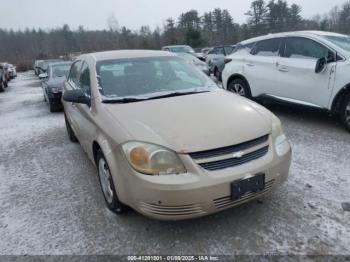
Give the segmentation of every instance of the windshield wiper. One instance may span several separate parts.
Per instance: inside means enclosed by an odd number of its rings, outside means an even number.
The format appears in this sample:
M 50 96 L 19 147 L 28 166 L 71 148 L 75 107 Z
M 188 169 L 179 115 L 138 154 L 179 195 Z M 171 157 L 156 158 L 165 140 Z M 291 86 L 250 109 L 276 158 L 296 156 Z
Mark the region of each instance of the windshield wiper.
M 211 92 L 209 91 L 192 91 L 188 92 L 175 92 L 162 95 L 151 97 L 150 97 L 144 100 L 151 100 L 165 98 L 181 96 L 196 94 Z
M 143 101 L 148 99 L 138 98 L 129 98 L 125 97 L 127 98 L 113 99 L 106 99 L 101 102 L 106 103 L 130 103 Z
M 161 95 L 152 97 L 141 98 L 133 97 L 128 97 L 112 99 L 106 99 L 101 102 L 105 103 L 111 103 L 109 104 L 118 103 L 130 103 L 139 102 L 143 101 L 160 99 L 165 98 L 181 96 L 196 94 L 211 92 L 206 90 L 207 91 L 199 91 L 179 92 L 174 92 Z

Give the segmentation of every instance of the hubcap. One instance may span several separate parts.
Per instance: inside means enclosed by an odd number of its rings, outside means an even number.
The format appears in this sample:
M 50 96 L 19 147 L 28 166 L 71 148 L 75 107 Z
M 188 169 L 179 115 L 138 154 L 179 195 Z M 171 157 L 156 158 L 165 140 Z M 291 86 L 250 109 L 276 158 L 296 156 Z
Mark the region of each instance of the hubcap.
M 109 169 L 107 164 L 105 160 L 101 158 L 99 161 L 99 173 L 102 189 L 104 195 L 106 200 L 110 205 L 113 201 L 113 191 L 111 185 L 111 177 Z
M 233 90 L 231 90 L 235 93 L 239 94 L 241 96 L 246 96 L 244 88 L 241 84 L 237 83 L 233 85 Z
M 345 116 L 348 123 L 350 124 L 350 101 L 349 101 L 345 111 Z

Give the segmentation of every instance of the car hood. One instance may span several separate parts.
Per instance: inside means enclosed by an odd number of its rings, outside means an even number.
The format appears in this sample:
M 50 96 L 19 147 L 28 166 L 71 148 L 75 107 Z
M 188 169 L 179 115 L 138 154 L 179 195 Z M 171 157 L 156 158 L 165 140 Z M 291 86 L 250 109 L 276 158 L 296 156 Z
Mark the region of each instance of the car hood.
M 265 135 L 271 133 L 271 113 L 267 110 L 256 104 L 246 99 L 239 96 L 223 90 L 217 90 L 212 92 L 176 97 L 167 98 L 126 104 L 105 104 L 104 106 L 108 113 L 125 128 L 128 135 L 129 140 L 134 140 L 153 143 L 167 147 L 179 153 L 184 153 L 195 152 L 223 147 L 233 145 L 251 140 Z

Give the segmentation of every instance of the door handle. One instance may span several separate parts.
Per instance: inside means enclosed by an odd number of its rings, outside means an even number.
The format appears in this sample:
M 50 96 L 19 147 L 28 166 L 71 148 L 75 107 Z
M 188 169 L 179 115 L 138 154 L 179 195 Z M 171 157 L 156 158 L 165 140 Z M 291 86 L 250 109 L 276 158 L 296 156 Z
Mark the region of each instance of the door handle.
M 252 63 L 248 62 L 246 65 L 250 67 L 253 67 L 256 66 Z

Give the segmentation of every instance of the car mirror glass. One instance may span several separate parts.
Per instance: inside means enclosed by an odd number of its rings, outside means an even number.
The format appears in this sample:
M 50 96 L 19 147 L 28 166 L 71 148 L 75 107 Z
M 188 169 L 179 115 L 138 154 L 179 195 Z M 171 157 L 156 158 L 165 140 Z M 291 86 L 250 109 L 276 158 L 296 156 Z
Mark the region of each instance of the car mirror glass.
M 64 92 L 63 95 L 63 100 L 67 102 L 82 104 L 85 104 L 89 106 L 91 105 L 89 96 L 85 94 L 85 92 L 81 89 L 76 89 L 72 90 L 69 90 Z
M 317 60 L 315 68 L 315 73 L 319 74 L 320 73 L 324 71 L 326 69 L 327 65 L 327 58 L 321 58 Z

